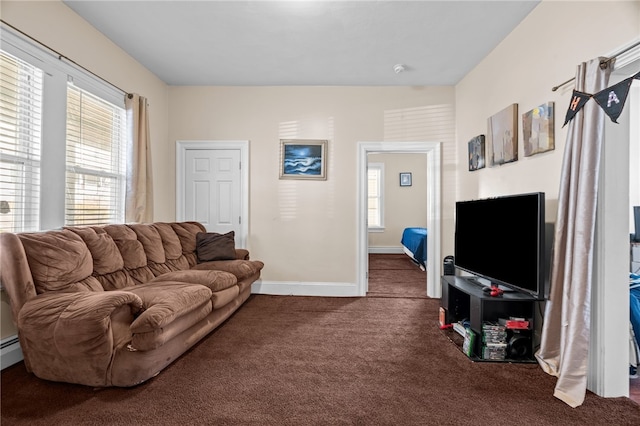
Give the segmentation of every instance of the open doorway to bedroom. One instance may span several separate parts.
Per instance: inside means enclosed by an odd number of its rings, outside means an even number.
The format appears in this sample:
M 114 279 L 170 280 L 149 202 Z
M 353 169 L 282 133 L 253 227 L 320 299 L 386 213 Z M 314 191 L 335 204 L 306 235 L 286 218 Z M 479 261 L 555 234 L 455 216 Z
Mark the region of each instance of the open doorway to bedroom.
M 368 209 L 367 213 L 368 233 L 368 297 L 426 297 L 426 260 L 427 216 L 428 212 L 427 155 L 423 153 L 404 153 L 372 152 L 367 155 L 367 165 L 368 183 L 367 187 Z
M 402 201 L 406 208 L 411 208 L 412 204 L 417 202 L 416 198 L 424 198 L 426 202 L 426 208 L 417 214 L 422 216 L 428 232 L 428 237 L 425 241 L 426 249 L 426 273 L 424 273 L 423 290 L 422 294 L 431 297 L 440 297 L 439 277 L 441 268 L 436 259 L 440 259 L 440 181 L 441 147 L 439 142 L 359 142 L 358 147 L 358 199 L 357 236 L 358 274 L 357 279 L 358 291 L 361 296 L 366 296 L 369 288 L 369 235 L 368 218 L 369 210 L 368 193 L 368 171 L 369 155 L 403 154 L 416 156 L 423 165 L 419 172 L 415 172 L 423 182 L 418 184 L 416 175 L 410 170 L 398 171 L 394 169 L 392 173 L 385 167 L 385 180 L 397 179 L 397 186 L 401 189 L 423 187 L 422 194 L 412 193 L 414 200 Z M 392 245 L 398 253 L 391 253 L 401 258 L 406 257 L 398 241 Z M 387 226 L 387 213 L 385 213 L 385 230 Z M 402 229 L 407 226 L 401 225 L 396 225 Z M 407 173 L 411 173 L 409 179 Z M 401 238 L 401 234 L 395 238 Z

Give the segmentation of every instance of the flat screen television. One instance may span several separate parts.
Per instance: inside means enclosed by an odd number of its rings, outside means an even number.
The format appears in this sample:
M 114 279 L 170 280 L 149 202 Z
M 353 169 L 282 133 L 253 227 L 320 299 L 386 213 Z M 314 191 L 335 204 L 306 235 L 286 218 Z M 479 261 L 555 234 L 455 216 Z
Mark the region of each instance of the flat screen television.
M 480 279 L 475 281 L 480 284 L 489 285 L 496 285 L 509 289 L 524 292 L 543 299 L 545 295 L 545 197 L 543 192 L 538 192 L 467 201 L 456 201 L 454 263 L 456 267 L 467 272 Z
M 633 242 L 640 242 L 640 206 L 633 206 L 634 224 L 635 229 L 635 233 L 634 234 L 630 234 L 632 243 Z

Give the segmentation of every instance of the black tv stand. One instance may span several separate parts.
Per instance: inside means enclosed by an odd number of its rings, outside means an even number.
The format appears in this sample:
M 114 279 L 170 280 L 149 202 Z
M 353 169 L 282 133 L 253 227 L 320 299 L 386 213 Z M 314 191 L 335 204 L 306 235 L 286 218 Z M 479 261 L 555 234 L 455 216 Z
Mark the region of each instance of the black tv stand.
M 446 324 L 452 324 L 465 320 L 471 330 L 475 333 L 476 337 L 469 357 L 475 361 L 508 362 L 535 362 L 534 354 L 537 347 L 536 336 L 536 307 L 545 300 L 526 293 L 514 290 L 498 296 L 492 296 L 475 283 L 474 277 L 463 277 L 451 275 L 446 275 L 441 278 L 442 291 L 441 306 Z M 530 322 L 527 330 L 507 330 L 508 336 L 507 341 L 515 344 L 512 348 L 507 347 L 507 355 L 504 360 L 483 359 L 483 323 L 498 323 L 499 319 L 507 319 L 512 317 L 525 318 Z M 518 352 L 516 349 L 514 337 L 518 337 Z M 461 346 L 460 339 L 450 339 Z M 455 336 L 455 331 L 446 331 L 451 333 Z
M 501 291 L 506 292 L 510 292 L 515 291 L 515 290 L 509 287 L 502 285 L 497 285 L 494 283 L 488 280 L 476 277 L 471 276 L 469 277 L 463 277 L 466 279 L 470 282 L 474 283 L 474 284 L 479 286 L 483 289 L 486 288 L 490 288 L 494 286 L 498 287 Z

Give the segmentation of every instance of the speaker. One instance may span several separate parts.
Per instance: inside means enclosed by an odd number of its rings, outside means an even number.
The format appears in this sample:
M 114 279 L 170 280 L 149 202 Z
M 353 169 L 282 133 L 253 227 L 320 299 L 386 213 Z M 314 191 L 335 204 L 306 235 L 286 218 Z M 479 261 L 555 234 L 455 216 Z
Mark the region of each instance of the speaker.
M 506 357 L 510 359 L 531 359 L 531 334 L 530 330 L 519 330 L 515 329 L 513 330 L 508 330 L 507 341 L 507 350 Z
M 443 263 L 443 274 L 446 275 L 455 275 L 454 256 L 449 255 L 444 258 Z

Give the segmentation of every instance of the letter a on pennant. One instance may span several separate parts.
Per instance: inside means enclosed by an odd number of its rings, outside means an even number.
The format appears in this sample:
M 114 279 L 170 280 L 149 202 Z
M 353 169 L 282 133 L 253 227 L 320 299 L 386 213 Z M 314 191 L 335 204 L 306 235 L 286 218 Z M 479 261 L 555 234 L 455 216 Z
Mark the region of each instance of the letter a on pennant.
M 613 86 L 605 89 L 593 95 L 594 98 L 604 111 L 611 119 L 615 124 L 622 111 L 627 98 L 632 81 L 635 77 L 630 77 Z
M 574 118 L 577 113 L 581 110 L 592 95 L 586 93 L 573 90 L 573 92 L 570 104 L 566 114 L 565 121 L 563 127 L 572 119 Z

